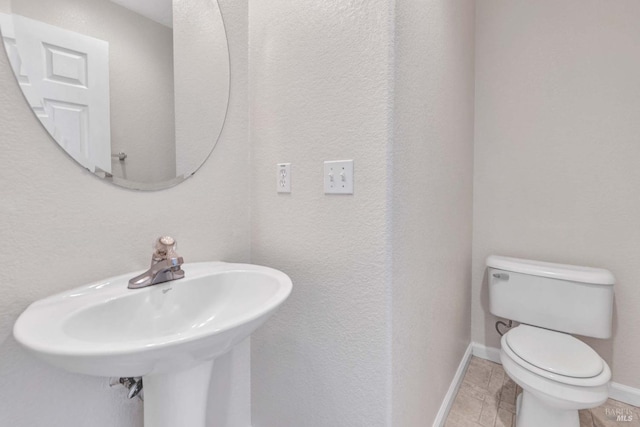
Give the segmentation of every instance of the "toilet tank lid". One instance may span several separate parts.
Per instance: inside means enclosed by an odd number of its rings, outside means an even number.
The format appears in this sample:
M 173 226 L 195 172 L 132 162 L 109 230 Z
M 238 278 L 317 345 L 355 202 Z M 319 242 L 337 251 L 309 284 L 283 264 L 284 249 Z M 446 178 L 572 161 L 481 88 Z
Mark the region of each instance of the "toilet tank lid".
M 539 261 L 492 255 L 487 258 L 486 263 L 488 267 L 495 268 L 501 270 L 557 279 L 582 283 L 605 285 L 612 285 L 616 282 L 612 273 L 605 269 L 561 264 Z

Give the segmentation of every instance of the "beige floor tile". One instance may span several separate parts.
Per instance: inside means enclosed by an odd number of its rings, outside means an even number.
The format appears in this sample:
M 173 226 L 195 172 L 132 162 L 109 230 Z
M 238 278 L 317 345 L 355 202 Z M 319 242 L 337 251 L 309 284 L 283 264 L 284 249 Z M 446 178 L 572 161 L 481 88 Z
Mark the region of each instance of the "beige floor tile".
M 486 390 L 480 388 L 464 380 L 459 389 L 458 394 L 461 395 L 467 395 L 476 399 L 483 401 L 486 395 Z
M 502 408 L 498 408 L 496 420 L 495 427 L 514 427 L 514 414 Z
M 502 369 L 502 367 L 500 364 L 484 359 L 483 359 L 476 357 L 472 357 L 472 360 L 470 361 L 470 365 L 478 365 L 487 367 L 491 369 L 497 368 Z
M 510 404 L 515 405 L 516 397 L 516 393 L 517 387 L 515 383 L 506 374 L 505 376 L 503 384 L 501 391 L 501 395 L 500 400 Z
M 497 415 L 498 407 L 499 402 L 497 400 L 488 398 L 483 401 L 482 410 L 479 419 L 479 424 L 484 427 L 494 427 Z
M 594 427 L 593 420 L 591 413 L 589 410 L 580 410 L 579 413 L 580 427 Z
M 516 405 L 502 400 L 499 403 L 499 408 L 505 409 L 506 410 L 514 414 L 516 413 Z
M 471 421 L 477 422 L 479 418 L 482 408 L 483 401 L 464 394 L 458 394 L 451 408 L 451 412 L 462 416 Z
M 487 390 L 490 395 L 499 401 L 501 394 L 502 388 L 504 381 L 505 374 L 503 370 L 494 368 L 491 375 Z
M 501 365 L 474 357 L 472 358 L 445 425 L 449 427 L 515 427 L 515 407 L 517 395 L 523 390 L 513 382 L 504 372 Z M 580 427 L 640 427 L 640 408 L 633 407 L 610 399 L 603 406 L 590 410 L 580 411 Z M 618 419 L 618 416 L 627 417 Z
M 640 411 L 638 408 L 619 402 L 610 399 L 599 407 L 590 410 L 593 420 L 594 427 L 640 427 Z
M 487 390 L 491 376 L 491 374 L 493 369 L 490 365 L 479 363 L 470 363 L 465 376 L 465 381 Z
M 445 427 L 482 427 L 481 425 L 473 421 L 469 420 L 463 416 L 453 412 L 452 411 L 449 415 L 445 424 Z

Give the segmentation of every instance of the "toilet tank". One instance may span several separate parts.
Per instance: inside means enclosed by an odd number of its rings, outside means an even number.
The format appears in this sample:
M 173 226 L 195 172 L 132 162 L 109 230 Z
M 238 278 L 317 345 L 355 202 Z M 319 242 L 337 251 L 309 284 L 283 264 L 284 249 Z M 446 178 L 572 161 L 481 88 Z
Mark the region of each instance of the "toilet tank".
M 604 269 L 567 265 L 491 255 L 487 260 L 490 303 L 490 312 L 496 316 L 543 328 L 575 334 L 600 338 L 610 338 L 612 326 L 613 296 L 614 275 Z

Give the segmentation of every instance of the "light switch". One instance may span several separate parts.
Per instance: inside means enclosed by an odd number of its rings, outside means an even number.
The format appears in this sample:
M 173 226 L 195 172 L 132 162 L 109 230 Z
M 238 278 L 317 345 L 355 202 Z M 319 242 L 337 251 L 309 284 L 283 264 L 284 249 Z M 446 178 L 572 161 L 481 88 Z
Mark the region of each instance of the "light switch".
M 277 165 L 277 193 L 291 193 L 291 163 L 281 163 Z
M 344 160 L 340 161 L 324 161 L 324 190 L 325 194 L 353 194 L 354 184 L 354 164 L 353 160 Z

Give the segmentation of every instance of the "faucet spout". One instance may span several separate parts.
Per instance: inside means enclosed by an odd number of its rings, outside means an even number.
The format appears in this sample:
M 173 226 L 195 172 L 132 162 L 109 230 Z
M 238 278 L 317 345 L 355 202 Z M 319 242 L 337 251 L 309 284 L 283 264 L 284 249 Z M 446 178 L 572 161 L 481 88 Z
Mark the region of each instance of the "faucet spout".
M 165 282 L 184 278 L 185 273 L 181 266 L 184 262 L 183 258 L 175 252 L 177 245 L 174 239 L 168 236 L 164 236 L 157 239 L 155 245 L 155 250 L 152 256 L 151 265 L 149 269 L 143 273 L 129 280 L 128 289 L 137 289 Z

